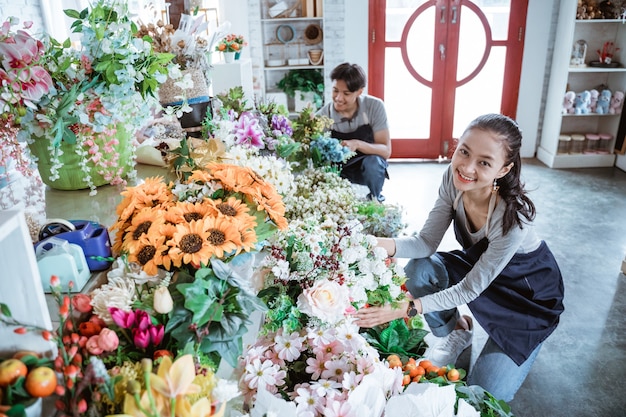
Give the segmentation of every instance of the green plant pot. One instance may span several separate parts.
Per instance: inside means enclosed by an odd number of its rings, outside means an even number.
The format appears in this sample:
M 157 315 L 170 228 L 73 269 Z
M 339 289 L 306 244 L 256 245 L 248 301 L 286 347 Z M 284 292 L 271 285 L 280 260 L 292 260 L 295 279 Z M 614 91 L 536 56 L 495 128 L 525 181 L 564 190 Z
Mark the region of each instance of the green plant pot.
M 60 190 L 77 190 L 89 188 L 89 184 L 84 179 L 86 175 L 80 165 L 82 157 L 75 152 L 77 146 L 62 141 L 59 147 L 63 154 L 58 157 L 63 166 L 59 168 L 59 179 L 51 180 L 52 156 L 48 148 L 49 138 L 36 138 L 29 146 L 30 152 L 38 158 L 37 165 L 43 182 L 52 188 Z M 123 167 L 121 178 L 126 176 L 132 169 L 132 161 L 134 154 L 131 135 L 123 125 L 119 125 L 115 135 L 119 143 L 113 147 L 119 155 L 116 166 L 109 168 L 110 172 L 117 172 L 119 167 Z M 96 187 L 109 184 L 110 180 L 105 177 L 101 167 L 95 166 L 93 162 L 89 161 L 87 167 L 93 183 Z M 94 134 L 93 138 L 102 149 L 104 141 L 108 138 L 103 134 Z M 105 159 L 109 156 L 106 152 L 102 152 Z

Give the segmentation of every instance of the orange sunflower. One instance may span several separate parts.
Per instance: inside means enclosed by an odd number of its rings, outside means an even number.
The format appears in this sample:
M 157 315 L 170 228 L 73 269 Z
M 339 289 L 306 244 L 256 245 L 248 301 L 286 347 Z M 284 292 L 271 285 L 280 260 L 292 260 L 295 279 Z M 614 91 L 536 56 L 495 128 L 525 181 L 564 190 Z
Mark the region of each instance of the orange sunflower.
M 213 205 L 202 202 L 193 203 L 184 201 L 186 202 L 178 202 L 173 206 L 168 209 L 168 220 L 176 224 L 184 222 L 189 222 L 193 220 L 199 220 L 209 216 L 213 216 L 217 215 L 217 211 Z
M 156 255 L 159 253 L 167 252 L 169 248 L 165 243 L 165 236 L 159 235 L 156 229 L 152 229 L 148 234 L 143 234 L 138 241 L 139 250 L 135 253 L 129 254 L 128 258 L 129 262 L 134 262 L 140 264 L 145 272 L 150 275 L 155 275 L 159 272 L 157 267 L 161 265 L 157 262 L 158 259 Z
M 139 241 L 142 236 L 149 233 L 151 229 L 158 230 L 161 224 L 164 224 L 163 210 L 150 208 L 147 207 L 140 210 L 132 219 L 130 226 L 126 228 L 123 240 L 122 250 L 124 250 L 132 254 L 136 254 L 141 248 Z
M 240 234 L 237 225 L 230 221 L 230 219 L 225 217 L 218 217 L 216 218 L 208 218 L 207 221 L 208 242 L 212 249 L 214 255 L 221 259 L 232 253 L 238 253 L 242 244 Z
M 154 258 L 154 262 L 158 265 L 162 266 L 168 271 L 170 271 L 172 264 L 172 259 L 170 253 L 170 246 L 166 246 L 162 251 L 157 251 Z M 175 233 L 176 233 L 177 229 L 175 224 L 166 222 L 166 223 L 161 225 L 158 231 L 159 234 L 164 237 L 165 244 L 168 244 L 170 240 L 172 240 Z
M 124 221 L 130 218 L 137 211 L 145 207 L 156 207 L 162 205 L 168 205 L 173 203 L 173 196 L 167 184 L 163 183 L 163 177 L 151 177 L 145 179 L 145 182 L 135 187 L 128 187 L 120 194 L 125 197 L 117 207 L 116 211 L 120 220 Z
M 191 265 L 196 268 L 209 263 L 209 259 L 213 254 L 212 246 L 209 243 L 208 239 L 210 234 L 208 224 L 211 218 L 195 220 L 188 223 L 182 223 L 176 224 L 176 231 L 167 244 L 172 247 L 169 251 L 169 255 L 175 267 L 180 267 L 182 264 Z

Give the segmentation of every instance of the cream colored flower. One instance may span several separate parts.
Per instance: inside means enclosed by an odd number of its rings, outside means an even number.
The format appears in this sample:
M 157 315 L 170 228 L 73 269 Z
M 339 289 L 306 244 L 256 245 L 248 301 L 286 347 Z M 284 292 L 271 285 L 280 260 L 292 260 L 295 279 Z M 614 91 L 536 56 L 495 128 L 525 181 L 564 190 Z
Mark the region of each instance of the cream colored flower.
M 162 286 L 156 289 L 154 293 L 153 307 L 156 312 L 162 314 L 166 314 L 170 312 L 173 308 L 173 300 L 169 291 L 167 287 Z
M 343 319 L 344 313 L 350 304 L 348 288 L 334 281 L 323 280 L 319 280 L 310 288 L 304 290 L 302 294 L 298 297 L 297 304 L 298 308 L 304 313 L 330 323 L 335 323 Z

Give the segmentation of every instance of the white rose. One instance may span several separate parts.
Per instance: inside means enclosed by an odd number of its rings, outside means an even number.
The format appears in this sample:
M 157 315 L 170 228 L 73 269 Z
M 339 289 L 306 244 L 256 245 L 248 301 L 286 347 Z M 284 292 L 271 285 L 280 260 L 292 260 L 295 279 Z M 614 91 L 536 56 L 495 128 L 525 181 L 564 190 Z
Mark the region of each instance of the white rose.
M 298 297 L 297 304 L 298 308 L 304 313 L 330 323 L 334 323 L 342 319 L 345 311 L 350 305 L 348 288 L 339 284 L 335 281 L 321 280 L 315 283 L 311 288 L 304 290 L 302 294 Z

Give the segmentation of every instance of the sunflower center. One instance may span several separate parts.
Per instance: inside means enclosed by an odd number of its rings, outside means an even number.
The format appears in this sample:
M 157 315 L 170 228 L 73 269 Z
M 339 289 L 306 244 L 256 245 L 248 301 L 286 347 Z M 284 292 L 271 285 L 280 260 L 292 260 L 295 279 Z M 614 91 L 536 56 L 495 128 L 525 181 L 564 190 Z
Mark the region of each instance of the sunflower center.
M 186 253 L 195 253 L 199 251 L 202 247 L 202 239 L 199 235 L 195 234 L 187 234 L 181 238 L 179 246 L 182 251 Z
M 209 231 L 209 235 L 207 239 L 209 243 L 215 246 L 217 246 L 221 245 L 226 242 L 226 237 L 225 233 L 220 230 L 216 229 L 213 229 Z
M 193 220 L 199 220 L 203 218 L 204 217 L 200 214 L 195 212 L 192 212 L 184 214 L 184 218 L 187 222 L 191 222 Z
M 147 245 L 142 248 L 137 255 L 137 258 L 141 265 L 145 265 L 147 263 L 151 260 L 152 260 L 156 253 L 156 249 L 155 247 L 151 245 Z
M 134 240 L 138 240 L 143 234 L 147 233 L 152 224 L 152 221 L 146 221 L 138 225 L 133 234 L 133 238 Z
M 217 205 L 217 209 L 223 214 L 229 216 L 236 216 L 237 212 L 235 208 L 230 205 L 226 203 L 221 203 Z

